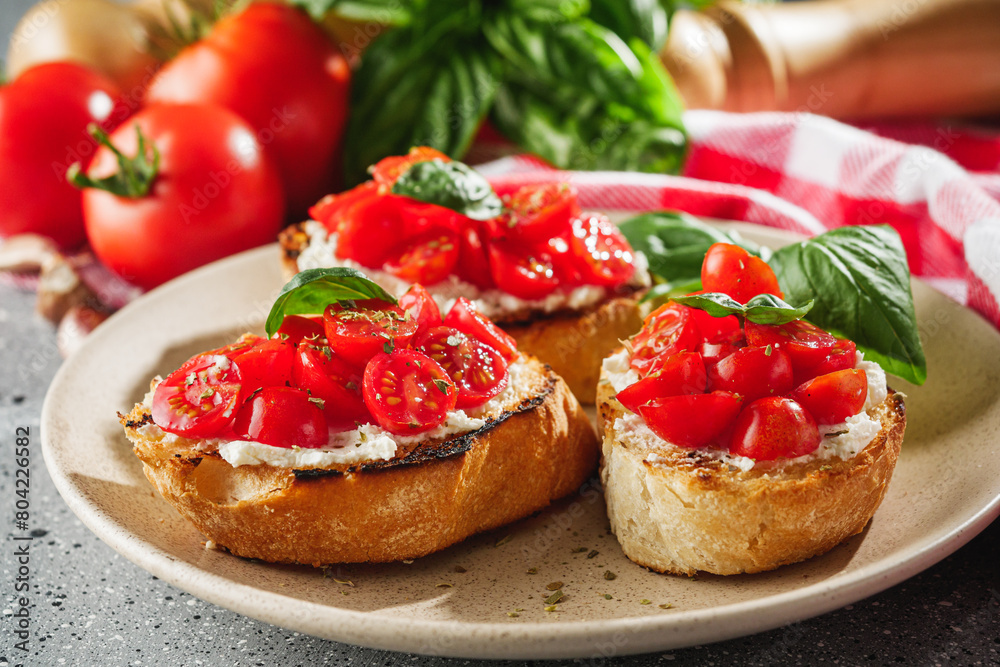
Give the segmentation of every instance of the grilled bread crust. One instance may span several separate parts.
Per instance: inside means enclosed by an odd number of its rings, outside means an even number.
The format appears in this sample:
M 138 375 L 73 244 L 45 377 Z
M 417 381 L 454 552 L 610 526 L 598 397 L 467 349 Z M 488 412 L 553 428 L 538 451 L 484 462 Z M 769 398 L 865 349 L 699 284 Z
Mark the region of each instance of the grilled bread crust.
M 148 478 L 165 499 L 212 541 L 236 555 L 281 563 L 319 564 L 407 560 L 435 552 L 470 536 L 520 519 L 577 490 L 595 469 L 600 448 L 589 419 L 561 379 L 536 360 L 532 360 L 525 390 L 477 431 L 440 440 L 429 440 L 401 449 L 395 459 L 329 469 L 297 470 L 263 464 L 233 467 L 214 450 L 200 451 L 196 441 L 152 435 L 142 427 L 153 422 L 147 408 L 140 404 L 120 419 Z
M 762 572 L 822 554 L 865 528 L 885 495 L 901 446 L 905 425 L 905 409 L 902 396 L 890 390 L 886 399 L 868 412 L 882 423 L 882 429 L 862 451 L 847 461 L 839 458 L 773 466 L 759 464 L 745 473 L 727 463 L 668 445 L 656 449 L 614 429 L 616 419 L 626 414 L 609 382 L 603 378 L 598 387 L 599 422 L 602 439 L 601 475 L 611 526 L 629 559 L 658 572 L 692 575 L 699 571 L 722 575 Z
M 517 341 L 519 350 L 542 360 L 564 379 L 571 390 L 581 403 L 589 405 L 594 404 L 601 363 L 620 343 L 638 331 L 642 324 L 638 301 L 642 293 L 626 287 L 621 294 L 615 295 L 596 305 L 580 310 L 566 310 L 549 313 L 526 310 L 510 313 L 494 321 Z M 289 279 L 298 272 L 297 257 L 310 240 L 300 223 L 283 230 L 279 240 L 282 248 L 282 266 Z

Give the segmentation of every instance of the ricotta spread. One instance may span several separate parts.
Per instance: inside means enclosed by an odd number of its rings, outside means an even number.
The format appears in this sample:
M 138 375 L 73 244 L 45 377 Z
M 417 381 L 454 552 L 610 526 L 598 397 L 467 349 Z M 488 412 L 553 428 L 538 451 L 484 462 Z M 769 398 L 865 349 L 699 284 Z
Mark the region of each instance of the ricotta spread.
M 863 353 L 859 351 L 856 356 L 855 368 L 865 370 L 868 382 L 868 394 L 863 410 L 859 413 L 838 424 L 820 426 L 819 431 L 823 437 L 818 449 L 809 454 L 788 460 L 789 463 L 806 462 L 815 459 L 825 460 L 834 458 L 849 459 L 864 449 L 881 430 L 881 422 L 869 415 L 867 411 L 883 402 L 887 395 L 887 385 L 885 372 L 877 363 L 864 360 Z M 630 357 L 628 350 L 624 349 L 604 359 L 603 366 L 606 376 L 616 393 L 639 380 L 638 373 L 629 367 Z M 663 446 L 665 441 L 653 432 L 638 414 L 627 412 L 624 416 L 617 419 L 613 427 L 617 432 L 626 434 L 643 445 L 655 449 Z M 746 472 L 755 466 L 755 460 L 745 457 L 732 455 L 726 451 L 710 448 L 696 449 L 699 454 L 723 461 Z M 655 463 L 655 453 L 648 460 Z
M 147 424 L 136 430 L 145 438 L 166 444 L 175 444 L 183 440 L 199 451 L 218 451 L 221 457 L 234 467 L 264 464 L 298 469 L 321 468 L 391 459 L 395 457 L 398 447 L 432 439 L 440 439 L 477 430 L 486 424 L 486 417 L 498 414 L 520 400 L 525 391 L 525 383 L 529 381 L 526 363 L 521 358 L 508 366 L 509 382 L 504 391 L 483 405 L 469 411 L 457 410 L 449 412 L 444 423 L 430 430 L 411 436 L 395 435 L 374 424 L 366 424 L 352 430 L 331 434 L 326 446 L 319 448 L 281 448 L 253 441 L 218 439 L 191 440 L 164 431 L 155 424 Z M 145 395 L 143 405 L 151 410 L 153 390 Z M 153 383 L 161 381 L 158 376 Z
M 579 286 L 570 290 L 558 289 L 542 299 L 524 300 L 498 289 L 483 290 L 452 275 L 442 281 L 425 287 L 445 313 L 460 296 L 474 302 L 480 312 L 492 319 L 508 313 L 530 310 L 549 313 L 564 309 L 579 310 L 599 303 L 607 298 L 611 292 L 606 288 L 592 285 Z M 409 289 L 411 283 L 386 272 L 364 266 L 349 259 L 336 257 L 337 234 L 329 234 L 325 226 L 315 221 L 308 221 L 302 226 L 309 237 L 309 242 L 296 259 L 299 270 L 343 266 L 359 269 L 389 292 L 399 297 Z M 640 252 L 635 252 L 633 263 L 635 271 L 628 285 L 639 288 L 649 286 L 650 279 L 646 257 Z

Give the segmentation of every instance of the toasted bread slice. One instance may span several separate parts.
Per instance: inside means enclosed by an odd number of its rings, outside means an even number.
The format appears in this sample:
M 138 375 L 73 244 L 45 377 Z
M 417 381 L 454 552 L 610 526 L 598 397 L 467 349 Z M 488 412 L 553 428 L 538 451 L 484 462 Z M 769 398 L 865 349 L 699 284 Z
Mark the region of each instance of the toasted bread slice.
M 519 350 L 545 361 L 563 379 L 582 404 L 593 404 L 602 360 L 618 346 L 620 340 L 628 338 L 640 329 L 642 322 L 638 302 L 644 290 L 635 286 L 626 286 L 598 303 L 576 310 L 566 308 L 551 312 L 540 310 L 523 309 L 492 316 L 493 320 L 516 340 Z M 299 271 L 298 257 L 311 240 L 305 222 L 291 226 L 282 232 L 280 239 L 283 271 L 289 279 Z M 383 284 L 391 293 L 396 286 Z M 452 297 L 463 296 L 455 293 Z
M 596 468 L 599 447 L 592 425 L 564 382 L 536 359 L 523 360 L 516 391 L 507 392 L 492 413 L 477 415 L 487 422 L 478 430 L 442 439 L 424 441 L 400 447 L 393 459 L 318 469 L 296 469 L 262 464 L 234 467 L 207 443 L 168 435 L 154 425 L 148 408 L 142 403 L 120 419 L 149 480 L 174 507 L 212 541 L 238 555 L 273 562 L 312 564 L 403 561 L 435 552 L 475 534 L 520 519 L 577 490 Z
M 628 558 L 657 572 L 692 575 L 699 571 L 722 575 L 761 572 L 824 553 L 848 537 L 861 532 L 883 500 L 899 453 L 905 426 L 905 410 L 902 396 L 889 390 L 885 401 L 871 408 L 868 414 L 881 423 L 881 431 L 853 459 L 818 459 L 767 466 L 759 463 L 747 472 L 718 459 L 663 443 L 650 442 L 617 428 L 627 411 L 616 399 L 611 383 L 602 378 L 597 391 L 603 441 L 601 475 L 611 526 Z

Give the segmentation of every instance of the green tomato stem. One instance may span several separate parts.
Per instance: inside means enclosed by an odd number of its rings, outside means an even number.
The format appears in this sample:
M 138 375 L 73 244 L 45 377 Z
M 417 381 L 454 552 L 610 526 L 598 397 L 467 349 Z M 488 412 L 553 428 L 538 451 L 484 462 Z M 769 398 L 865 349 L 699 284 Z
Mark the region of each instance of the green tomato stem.
M 89 124 L 88 131 L 97 143 L 111 150 L 116 157 L 119 167 L 118 171 L 107 177 L 96 179 L 91 177 L 83 171 L 81 163 L 74 163 L 67 171 L 66 177 L 69 182 L 79 189 L 92 188 L 103 190 L 123 198 L 138 199 L 146 196 L 159 172 L 160 154 L 155 145 L 148 142 L 138 125 L 135 126 L 138 144 L 136 156 L 129 157 L 120 151 L 110 140 L 108 134 L 95 124 Z

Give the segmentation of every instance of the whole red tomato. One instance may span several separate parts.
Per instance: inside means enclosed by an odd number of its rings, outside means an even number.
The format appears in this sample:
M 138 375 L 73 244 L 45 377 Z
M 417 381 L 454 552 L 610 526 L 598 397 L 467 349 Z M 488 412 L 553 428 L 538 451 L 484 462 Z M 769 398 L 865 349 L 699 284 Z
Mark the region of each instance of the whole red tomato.
M 85 238 L 80 192 L 66 181 L 66 169 L 75 162 L 89 160 L 96 148 L 96 143 L 87 133 L 88 124 L 97 123 L 109 131 L 127 115 L 128 110 L 120 101 L 120 92 L 110 80 L 83 66 L 67 62 L 40 64 L 25 71 L 12 83 L 0 88 L 0 235 L 34 233 L 49 237 L 63 248 L 70 249 L 81 244 Z
M 284 4 L 256 3 L 241 12 L 222 18 L 205 38 L 187 48 L 161 70 L 152 83 L 146 99 L 151 102 L 200 103 L 218 104 L 236 112 L 254 127 L 259 140 L 274 157 L 279 167 L 291 212 L 299 214 L 331 190 L 339 174 L 341 136 L 347 119 L 350 70 L 344 57 L 304 12 Z
M 276 167 L 256 140 L 252 128 L 232 112 L 220 107 L 201 105 L 151 105 L 136 115 L 110 137 L 111 143 L 128 157 L 138 155 L 137 128 L 160 155 L 159 167 L 145 196 L 123 197 L 98 188 L 87 188 L 82 196 L 87 233 L 96 255 L 112 270 L 141 287 L 150 288 L 208 262 L 273 241 L 283 222 L 284 197 Z M 102 179 L 119 171 L 116 155 L 107 147 L 100 148 L 86 174 L 91 179 Z

